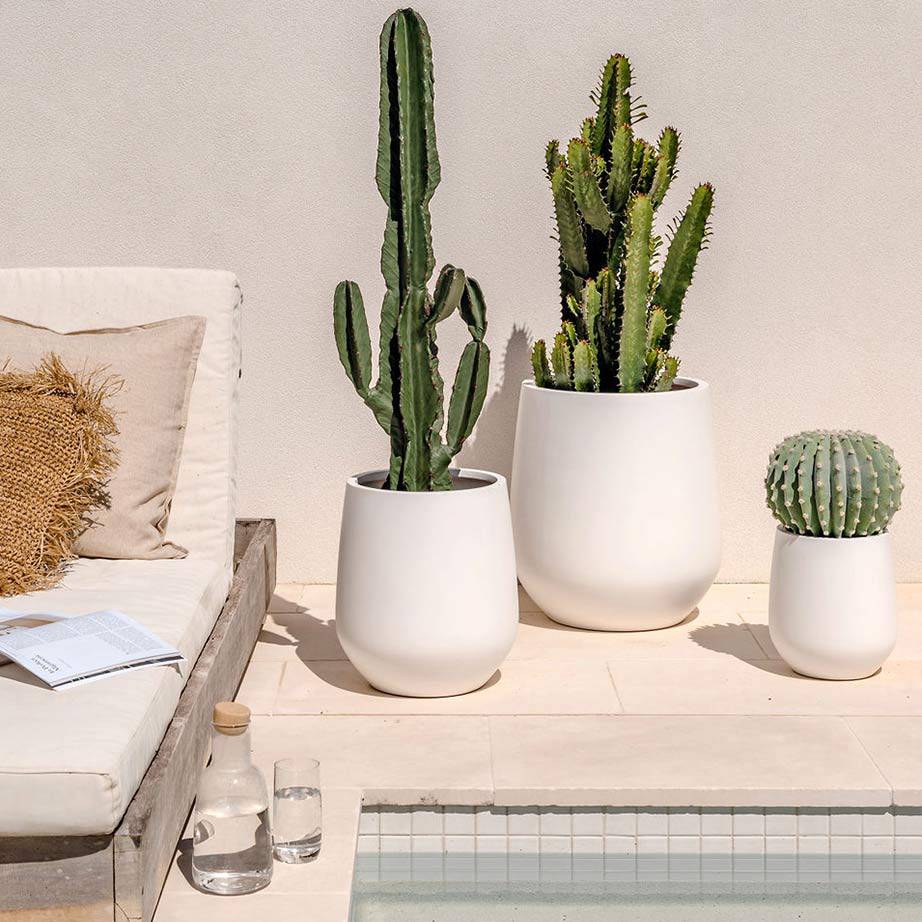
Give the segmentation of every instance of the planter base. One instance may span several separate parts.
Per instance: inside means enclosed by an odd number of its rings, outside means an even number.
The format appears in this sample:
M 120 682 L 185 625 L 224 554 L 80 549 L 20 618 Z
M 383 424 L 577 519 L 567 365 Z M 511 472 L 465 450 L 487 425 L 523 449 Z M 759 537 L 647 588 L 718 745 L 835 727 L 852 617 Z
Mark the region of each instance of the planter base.
M 813 678 L 842 681 L 863 679 L 876 674 L 896 643 L 895 585 L 889 534 L 849 538 L 820 538 L 793 534 L 779 528 L 776 533 L 770 585 L 769 630 L 772 641 L 781 656 L 796 673 Z
M 679 624 L 695 609 L 717 574 L 720 557 L 720 537 L 709 389 L 704 382 L 680 378 L 674 391 L 662 393 L 585 393 L 539 388 L 527 380 L 522 386 L 518 413 L 512 485 L 512 505 L 519 579 L 535 603 L 555 621 L 572 627 L 602 631 L 649 631 Z
M 454 490 L 423 494 L 377 489 L 386 473 L 375 472 L 348 480 L 341 529 L 336 608 L 336 628 L 339 641 L 352 664 L 372 687 L 386 694 L 421 698 L 458 696 L 475 690 L 489 682 L 513 645 L 519 620 L 513 540 L 506 482 L 501 476 L 479 471 L 453 471 Z

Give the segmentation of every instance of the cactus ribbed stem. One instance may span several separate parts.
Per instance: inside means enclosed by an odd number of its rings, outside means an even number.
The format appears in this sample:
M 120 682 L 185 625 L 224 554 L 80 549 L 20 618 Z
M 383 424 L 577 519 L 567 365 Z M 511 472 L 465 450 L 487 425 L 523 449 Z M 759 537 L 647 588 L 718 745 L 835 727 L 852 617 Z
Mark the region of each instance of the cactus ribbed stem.
M 902 484 L 899 467 L 890 448 L 873 436 L 853 431 L 809 431 L 790 437 L 776 447 L 771 456 L 765 480 L 767 504 L 782 526 L 791 532 L 818 537 L 846 538 L 877 534 L 885 531 L 894 513 L 899 509 Z
M 411 9 L 396 11 L 385 23 L 380 40 L 381 73 L 379 139 L 375 181 L 388 209 L 380 264 L 386 287 L 381 316 L 378 382 L 370 388 L 371 360 L 367 323 L 360 292 L 353 282 L 341 282 L 334 297 L 334 331 L 340 358 L 350 380 L 390 436 L 391 456 L 388 489 L 423 491 L 451 488 L 448 464 L 470 434 L 483 405 L 488 383 L 489 351 L 484 341 L 487 314 L 478 284 L 461 270 L 447 264 L 439 275 L 433 298 L 427 289 L 434 267 L 428 204 L 441 178 L 436 145 L 431 44 L 425 21 Z M 472 337 L 462 354 L 449 403 L 445 443 L 442 439 L 444 385 L 439 371 L 436 325 L 450 316 L 458 309 Z
M 596 113 L 582 122 L 578 136 L 570 141 L 564 154 L 558 141 L 549 142 L 546 151 L 546 171 L 550 179 L 559 247 L 561 313 L 564 321 L 576 321 L 579 333 L 595 350 L 598 368 L 597 389 L 608 391 L 665 390 L 671 387 L 679 364 L 668 353 L 700 251 L 706 243 L 714 190 L 708 183 L 698 187 L 674 234 L 661 271 L 657 268 L 659 238 L 646 231 L 649 252 L 641 255 L 632 224 L 638 208 L 652 215 L 663 202 L 675 176 L 681 139 L 673 127 L 664 128 L 655 146 L 634 135 L 634 125 L 645 117 L 642 106 L 631 101 L 631 62 L 618 53 L 605 62 L 595 99 Z M 585 307 L 591 284 L 599 294 L 599 314 L 588 326 Z M 652 342 L 643 342 L 648 331 L 657 333 Z M 537 368 L 541 366 L 541 356 L 533 357 Z M 640 267 L 647 264 L 641 279 Z M 658 330 L 665 317 L 665 329 Z
M 637 390 L 642 378 L 644 363 L 646 331 L 646 313 L 648 293 L 650 257 L 650 237 L 653 213 L 652 204 L 647 196 L 636 196 L 632 205 L 629 218 L 629 231 L 625 264 L 624 303 L 619 355 L 619 381 L 622 392 L 631 392 Z

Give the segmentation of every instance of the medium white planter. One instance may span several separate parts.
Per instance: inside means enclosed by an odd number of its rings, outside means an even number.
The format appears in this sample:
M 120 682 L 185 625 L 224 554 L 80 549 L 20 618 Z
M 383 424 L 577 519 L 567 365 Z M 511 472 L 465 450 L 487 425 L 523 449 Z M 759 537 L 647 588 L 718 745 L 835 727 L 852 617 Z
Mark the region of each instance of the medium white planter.
M 843 680 L 864 678 L 876 672 L 893 649 L 896 639 L 895 582 L 889 533 L 865 537 L 837 538 L 800 536 L 779 528 L 775 537 L 770 586 L 769 625 L 771 639 L 781 656 L 796 672 L 817 678 Z
M 372 472 L 347 480 L 340 539 L 336 601 L 336 629 L 342 647 L 354 666 L 374 688 L 396 695 L 424 697 L 459 695 L 480 687 L 491 678 L 512 647 L 518 625 L 518 604 L 512 531 L 506 480 L 499 475 L 473 470 L 454 471 L 455 489 L 443 492 L 399 492 L 379 489 L 387 472 Z
M 681 378 L 671 392 L 631 394 L 566 392 L 536 387 L 530 380 L 521 385 L 512 484 L 512 505 L 519 578 L 533 600 L 552 618 L 567 625 L 600 630 L 629 631 L 662 628 L 681 622 L 695 607 L 716 577 L 720 559 L 719 513 L 709 387 L 705 382 Z

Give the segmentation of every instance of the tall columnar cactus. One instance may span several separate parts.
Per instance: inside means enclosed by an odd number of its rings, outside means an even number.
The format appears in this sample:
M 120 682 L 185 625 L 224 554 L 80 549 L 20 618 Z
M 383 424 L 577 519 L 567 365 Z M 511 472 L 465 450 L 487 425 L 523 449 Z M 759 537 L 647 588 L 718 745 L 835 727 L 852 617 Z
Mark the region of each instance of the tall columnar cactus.
M 391 454 L 387 487 L 396 490 L 421 491 L 451 489 L 449 464 L 472 430 L 484 403 L 489 373 L 489 350 L 485 342 L 486 308 L 478 283 L 450 264 L 441 269 L 433 297 L 427 288 L 434 266 L 428 204 L 441 177 L 435 137 L 433 77 L 430 38 L 424 19 L 412 9 L 395 12 L 385 23 L 380 40 L 380 115 L 376 178 L 379 193 L 389 207 L 380 262 L 386 286 L 381 315 L 378 381 L 372 386 L 371 345 L 362 297 L 357 283 L 345 280 L 337 286 L 334 301 L 334 330 L 340 359 L 354 386 L 390 438 Z M 436 327 L 458 309 L 472 336 L 462 353 L 449 403 L 444 439 L 443 381 L 439 372 Z
M 765 481 L 767 504 L 772 513 L 785 529 L 798 534 L 819 537 L 849 537 L 873 535 L 883 532 L 900 505 L 903 486 L 899 466 L 890 447 L 875 437 L 860 431 L 804 431 L 786 439 L 771 453 Z
M 673 127 L 664 128 L 655 146 L 634 135 L 634 125 L 645 117 L 641 107 L 631 101 L 631 67 L 627 58 L 617 53 L 606 63 L 596 95 L 597 113 L 583 121 L 580 136 L 570 141 L 564 154 L 556 140 L 546 150 L 546 166 L 551 185 L 558 235 L 563 328 L 555 341 L 548 366 L 546 343 L 536 342 L 532 358 L 537 385 L 565 389 L 633 392 L 670 389 L 678 372 L 678 360 L 668 353 L 701 249 L 706 245 L 714 191 L 709 183 L 697 186 L 682 217 L 673 223 L 668 250 L 661 269 L 655 268 L 661 240 L 653 231 L 653 219 L 674 177 L 681 138 Z

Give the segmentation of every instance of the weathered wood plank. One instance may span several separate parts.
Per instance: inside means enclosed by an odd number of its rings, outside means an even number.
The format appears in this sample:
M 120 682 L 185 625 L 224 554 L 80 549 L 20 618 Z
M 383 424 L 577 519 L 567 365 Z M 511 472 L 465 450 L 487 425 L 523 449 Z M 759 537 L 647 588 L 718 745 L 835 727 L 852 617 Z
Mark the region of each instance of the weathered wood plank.
M 150 922 L 195 794 L 199 774 L 207 758 L 210 740 L 212 708 L 217 701 L 233 697 L 243 676 L 275 586 L 276 546 L 275 523 L 271 520 L 241 520 L 237 530 L 237 566 L 228 599 L 188 679 L 175 714 L 156 755 L 114 836 L 115 919 L 119 922 Z

